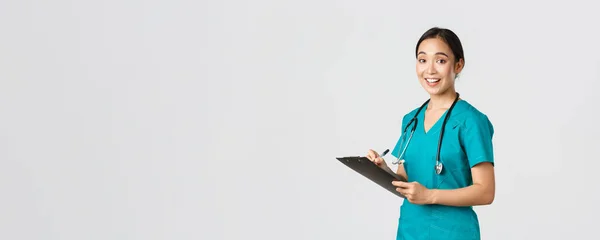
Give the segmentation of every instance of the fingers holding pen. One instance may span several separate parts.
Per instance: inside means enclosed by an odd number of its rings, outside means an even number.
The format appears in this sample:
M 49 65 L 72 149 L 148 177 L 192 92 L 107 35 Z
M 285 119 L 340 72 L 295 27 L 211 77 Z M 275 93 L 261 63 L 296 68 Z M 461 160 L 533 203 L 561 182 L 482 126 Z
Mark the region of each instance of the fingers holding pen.
M 366 156 L 369 160 L 374 161 L 377 157 L 378 159 L 379 155 L 375 150 L 369 149 L 367 154 Z
M 387 149 L 380 155 L 375 151 L 371 149 L 369 149 L 369 150 L 366 157 L 378 166 L 383 167 L 383 166 L 387 166 L 384 159 L 383 158 L 389 151 L 389 149 Z

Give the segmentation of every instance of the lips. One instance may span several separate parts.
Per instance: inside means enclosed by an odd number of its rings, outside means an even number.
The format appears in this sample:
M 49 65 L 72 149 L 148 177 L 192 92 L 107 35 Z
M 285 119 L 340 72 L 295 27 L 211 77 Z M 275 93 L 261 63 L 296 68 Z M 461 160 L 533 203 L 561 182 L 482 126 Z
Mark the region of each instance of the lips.
M 438 78 L 425 78 L 426 81 L 430 83 L 436 83 L 440 81 L 440 79 Z

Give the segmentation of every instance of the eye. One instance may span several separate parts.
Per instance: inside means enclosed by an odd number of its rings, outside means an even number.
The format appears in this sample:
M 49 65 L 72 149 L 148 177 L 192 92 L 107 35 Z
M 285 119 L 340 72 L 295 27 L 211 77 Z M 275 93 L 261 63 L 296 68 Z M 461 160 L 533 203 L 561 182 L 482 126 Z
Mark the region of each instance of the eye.
M 446 61 L 445 59 L 439 59 L 438 62 L 439 63 L 443 64 L 447 62 Z
M 418 59 L 419 64 L 420 63 L 424 63 L 426 61 L 423 59 Z

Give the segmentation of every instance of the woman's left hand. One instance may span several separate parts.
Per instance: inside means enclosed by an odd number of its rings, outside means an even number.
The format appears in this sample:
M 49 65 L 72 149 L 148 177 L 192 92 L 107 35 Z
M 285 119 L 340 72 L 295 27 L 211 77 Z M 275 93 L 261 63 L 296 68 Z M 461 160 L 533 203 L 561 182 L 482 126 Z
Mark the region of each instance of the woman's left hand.
M 419 204 L 432 204 L 432 191 L 424 186 L 417 182 L 411 182 L 393 181 L 392 184 L 397 187 L 396 190 L 406 197 L 410 203 Z

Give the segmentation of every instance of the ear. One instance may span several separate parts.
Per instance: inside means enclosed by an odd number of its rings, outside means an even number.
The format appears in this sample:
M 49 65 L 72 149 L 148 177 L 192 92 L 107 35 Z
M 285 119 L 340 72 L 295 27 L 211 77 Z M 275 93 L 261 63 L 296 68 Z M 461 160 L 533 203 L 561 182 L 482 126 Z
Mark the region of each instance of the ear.
M 462 70 L 464 66 L 464 59 L 461 58 L 455 65 L 455 70 L 454 68 L 455 74 L 457 74 L 458 75 Z

